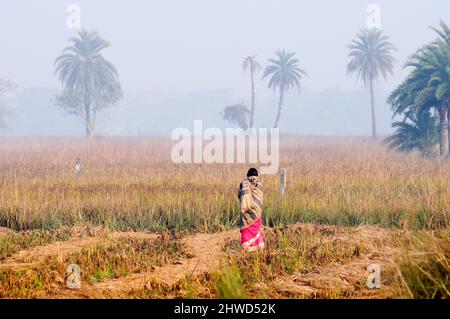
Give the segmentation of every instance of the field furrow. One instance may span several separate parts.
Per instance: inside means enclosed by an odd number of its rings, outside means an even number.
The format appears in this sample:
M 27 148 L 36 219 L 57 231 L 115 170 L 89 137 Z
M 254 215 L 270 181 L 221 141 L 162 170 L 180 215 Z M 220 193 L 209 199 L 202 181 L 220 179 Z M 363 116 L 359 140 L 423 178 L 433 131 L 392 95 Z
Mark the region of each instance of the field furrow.
M 155 239 L 158 235 L 142 232 L 118 232 L 110 234 L 104 233 L 95 236 L 83 238 L 73 238 L 63 242 L 55 242 L 42 246 L 37 246 L 17 252 L 0 263 L 0 270 L 9 268 L 12 269 L 17 269 L 26 268 L 43 262 L 49 258 L 56 258 L 61 261 L 68 256 L 78 253 L 85 248 L 93 247 L 101 243 L 105 244 L 116 241 L 122 238 L 151 239 Z
M 392 238 L 401 231 L 368 226 L 362 226 L 354 228 L 322 225 L 304 224 L 297 224 L 286 228 L 294 234 L 319 234 L 333 243 L 340 243 L 357 242 L 367 248 L 364 253 L 341 263 L 337 262 L 321 266 L 314 267 L 305 271 L 298 271 L 290 275 L 282 276 L 268 283 L 266 288 L 272 291 L 272 297 L 293 296 L 302 298 L 321 297 L 333 297 L 349 295 L 374 297 L 389 296 L 390 289 L 389 285 L 384 284 L 382 290 L 371 290 L 364 286 L 368 275 L 367 266 L 371 264 L 378 264 L 384 269 L 391 268 L 391 257 L 398 251 L 391 247 Z M 176 285 L 187 278 L 210 274 L 218 273 L 228 264 L 229 260 L 235 257 L 224 249 L 224 244 L 231 241 L 236 242 L 240 236 L 238 230 L 232 230 L 213 234 L 195 234 L 184 237 L 180 241 L 185 247 L 188 257 L 175 260 L 168 264 L 152 268 L 151 271 L 138 273 L 116 279 L 103 281 L 92 285 L 85 284 L 78 290 L 61 289 L 54 297 L 59 298 L 120 298 L 133 295 L 144 290 L 152 290 L 155 286 L 162 286 L 176 294 L 177 289 L 182 289 Z M 278 230 L 266 228 L 266 233 L 272 233 Z
M 79 290 L 73 291 L 66 289 L 58 293 L 58 298 L 65 297 L 115 297 L 120 296 L 127 291 L 143 289 L 151 282 L 156 282 L 167 286 L 171 286 L 187 276 L 196 276 L 205 273 L 211 273 L 217 270 L 220 265 L 224 262 L 225 253 L 222 249 L 223 243 L 232 238 L 239 236 L 239 232 L 235 230 L 211 234 L 196 234 L 187 236 L 181 239 L 181 243 L 185 245 L 189 258 L 178 259 L 169 264 L 159 267 L 155 267 L 149 272 L 139 273 L 117 279 L 102 282 L 92 285 L 85 285 Z

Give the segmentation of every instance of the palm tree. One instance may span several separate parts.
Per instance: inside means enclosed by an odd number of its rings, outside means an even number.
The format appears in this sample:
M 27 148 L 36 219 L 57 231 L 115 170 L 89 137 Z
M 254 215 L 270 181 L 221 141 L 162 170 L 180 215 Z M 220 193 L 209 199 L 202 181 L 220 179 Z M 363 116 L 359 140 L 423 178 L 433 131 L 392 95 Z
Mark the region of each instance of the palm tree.
M 436 45 L 444 52 L 446 52 L 447 58 L 447 62 L 449 62 L 450 58 L 450 52 L 449 54 L 450 46 L 450 29 L 445 22 L 441 20 L 440 23 L 440 28 L 442 29 L 432 28 L 439 36 L 438 40 L 436 41 Z M 450 156 L 450 101 L 447 106 L 447 127 L 448 127 L 447 131 L 448 139 L 448 151 L 449 151 L 448 155 Z M 448 89 L 447 87 L 447 92 L 449 92 Z M 448 81 L 447 84 L 449 84 Z
M 434 110 L 439 116 L 439 147 L 441 156 L 447 156 L 449 151 L 449 128 L 448 128 L 450 100 L 450 75 L 448 71 L 450 68 L 450 29 L 441 21 L 441 30 L 434 29 L 439 35 L 439 39 L 425 46 L 417 51 L 409 60 L 405 67 L 412 67 L 413 69 L 406 79 L 397 89 L 393 91 L 388 100 L 391 105 L 395 115 L 404 114 L 412 114 L 417 117 L 421 112 Z
M 436 118 L 430 114 L 430 111 L 426 109 L 422 109 L 417 115 L 415 112 L 407 112 L 403 121 L 393 122 L 392 127 L 396 128 L 396 132 L 385 140 L 389 147 L 400 151 L 407 152 L 417 150 L 426 156 L 430 156 L 434 155 L 438 138 L 436 120 Z
M 434 109 L 437 110 L 436 106 L 440 104 L 436 97 L 434 87 L 429 86 L 430 75 L 428 71 L 420 67 L 420 63 L 416 62 L 417 66 L 408 76 L 401 85 L 392 92 L 387 101 L 391 106 L 394 113 L 392 117 L 404 115 L 403 122 L 394 122 L 392 126 L 396 128 L 396 132 L 392 137 L 388 138 L 388 142 L 395 140 L 395 148 L 402 150 L 408 150 L 408 147 L 397 147 L 400 145 L 415 145 L 420 144 L 423 137 L 419 133 L 424 131 L 417 129 L 421 126 L 417 121 L 421 118 L 420 114 L 428 113 Z M 406 65 L 413 66 L 412 60 Z M 416 134 L 411 134 L 413 129 Z M 413 125 L 407 122 L 413 122 Z M 436 143 L 438 139 L 433 140 Z M 404 141 L 400 141 L 403 137 Z
M 431 29 L 435 31 L 438 34 L 439 38 L 436 42 L 439 43 L 440 41 L 444 42 L 447 46 L 450 46 L 450 29 L 445 22 L 441 20 L 439 25 L 441 29 L 435 28 L 432 27 Z
M 425 103 L 430 107 L 434 107 L 439 115 L 439 132 L 440 156 L 447 156 L 449 151 L 448 146 L 448 111 L 450 103 L 450 75 L 448 71 L 450 68 L 450 51 L 446 53 L 439 46 L 428 46 L 416 53 L 407 65 L 415 68 L 413 76 L 422 79 L 422 86 L 415 90 L 416 98 Z
M 79 101 L 82 106 L 77 114 L 80 116 L 85 123 L 87 137 L 92 138 L 94 130 L 96 111 L 105 106 L 105 104 L 112 103 L 121 98 L 121 92 L 120 85 L 118 81 L 118 73 L 114 65 L 105 59 L 101 53 L 105 48 L 109 47 L 109 43 L 100 37 L 98 32 L 82 30 L 78 33 L 78 37 L 74 37 L 69 40 L 71 45 L 65 48 L 63 52 L 55 61 L 55 74 L 57 74 L 66 94 L 64 100 L 70 100 L 70 107 L 76 107 Z M 106 98 L 111 95 L 116 95 L 112 101 Z
M 441 30 L 434 29 L 440 37 L 437 40 L 425 46 L 417 51 L 409 60 L 405 67 L 412 67 L 413 70 L 407 79 L 392 95 L 393 106 L 400 110 L 411 110 L 418 112 L 422 108 L 434 108 L 439 115 L 439 134 L 440 156 L 447 156 L 449 152 L 450 135 L 449 130 L 450 90 L 450 29 L 441 21 Z M 402 96 L 398 93 L 408 92 Z M 411 96 L 410 101 L 405 97 Z M 412 105 L 408 107 L 408 103 Z
M 274 128 L 278 128 L 285 93 L 295 86 L 300 92 L 300 81 L 303 75 L 307 75 L 306 72 L 298 67 L 298 59 L 294 57 L 295 53 L 290 53 L 283 50 L 278 50 L 276 53 L 277 58 L 267 60 L 272 64 L 265 68 L 263 79 L 269 76 L 271 77 L 267 86 L 275 91 L 278 90 L 279 94 L 278 110 L 274 126 Z
M 256 56 L 255 55 L 253 56 L 247 56 L 244 60 L 242 64 L 244 71 L 246 71 L 249 69 L 250 76 L 251 82 L 251 108 L 250 121 L 250 125 L 249 123 L 250 128 L 253 128 L 254 121 L 255 99 L 255 90 L 254 77 L 255 73 L 259 71 L 261 68 L 260 64 L 255 60 Z
M 376 141 L 377 135 L 375 110 L 374 91 L 374 83 L 381 75 L 385 80 L 388 74 L 392 75 L 394 59 L 391 54 L 397 49 L 388 41 L 388 37 L 384 35 L 381 30 L 374 28 L 370 29 L 364 28 L 360 32 L 348 47 L 350 51 L 349 55 L 350 61 L 347 66 L 347 74 L 357 73 L 357 79 L 362 80 L 365 87 L 369 87 L 371 103 L 372 131 L 372 136 Z

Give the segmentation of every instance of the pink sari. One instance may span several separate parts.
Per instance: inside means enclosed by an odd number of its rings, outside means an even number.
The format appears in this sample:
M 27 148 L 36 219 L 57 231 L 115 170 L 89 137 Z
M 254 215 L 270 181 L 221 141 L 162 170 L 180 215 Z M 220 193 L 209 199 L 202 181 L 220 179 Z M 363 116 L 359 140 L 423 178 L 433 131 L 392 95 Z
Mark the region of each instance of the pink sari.
M 253 224 L 246 228 L 241 231 L 241 246 L 244 251 L 255 251 L 259 249 L 264 249 L 264 237 L 262 229 L 262 220 L 261 215 Z

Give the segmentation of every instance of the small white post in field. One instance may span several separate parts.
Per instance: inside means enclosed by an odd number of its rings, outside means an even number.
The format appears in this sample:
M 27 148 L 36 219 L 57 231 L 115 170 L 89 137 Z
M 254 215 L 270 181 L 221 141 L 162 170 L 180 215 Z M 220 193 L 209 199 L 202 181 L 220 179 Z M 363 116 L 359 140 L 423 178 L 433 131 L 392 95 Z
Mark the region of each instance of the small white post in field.
M 279 189 L 281 198 L 283 199 L 285 195 L 286 187 L 286 169 L 282 168 L 281 168 L 279 172 Z
M 75 164 L 75 172 L 77 177 L 79 177 L 81 173 L 81 160 L 79 159 L 78 158 Z

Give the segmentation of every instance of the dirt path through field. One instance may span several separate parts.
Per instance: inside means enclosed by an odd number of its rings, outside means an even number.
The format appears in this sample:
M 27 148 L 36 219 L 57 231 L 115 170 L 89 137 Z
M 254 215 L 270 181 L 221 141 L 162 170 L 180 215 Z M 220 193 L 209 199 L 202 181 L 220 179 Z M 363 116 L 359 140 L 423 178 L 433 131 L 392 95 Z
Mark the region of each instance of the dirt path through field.
M 181 279 L 189 275 L 198 275 L 207 272 L 211 273 L 220 266 L 224 259 L 225 254 L 222 249 L 224 243 L 231 238 L 238 238 L 239 234 L 238 230 L 232 230 L 219 233 L 209 234 L 195 234 L 184 237 L 181 241 L 186 247 L 192 258 L 187 258 L 178 260 L 171 264 L 156 268 L 152 272 L 135 274 L 121 278 L 98 283 L 91 286 L 85 285 L 79 290 L 70 290 L 66 289 L 57 295 L 60 298 L 72 298 L 76 297 L 87 298 L 118 297 L 124 292 L 134 289 L 143 289 L 150 281 L 159 282 L 171 286 Z

